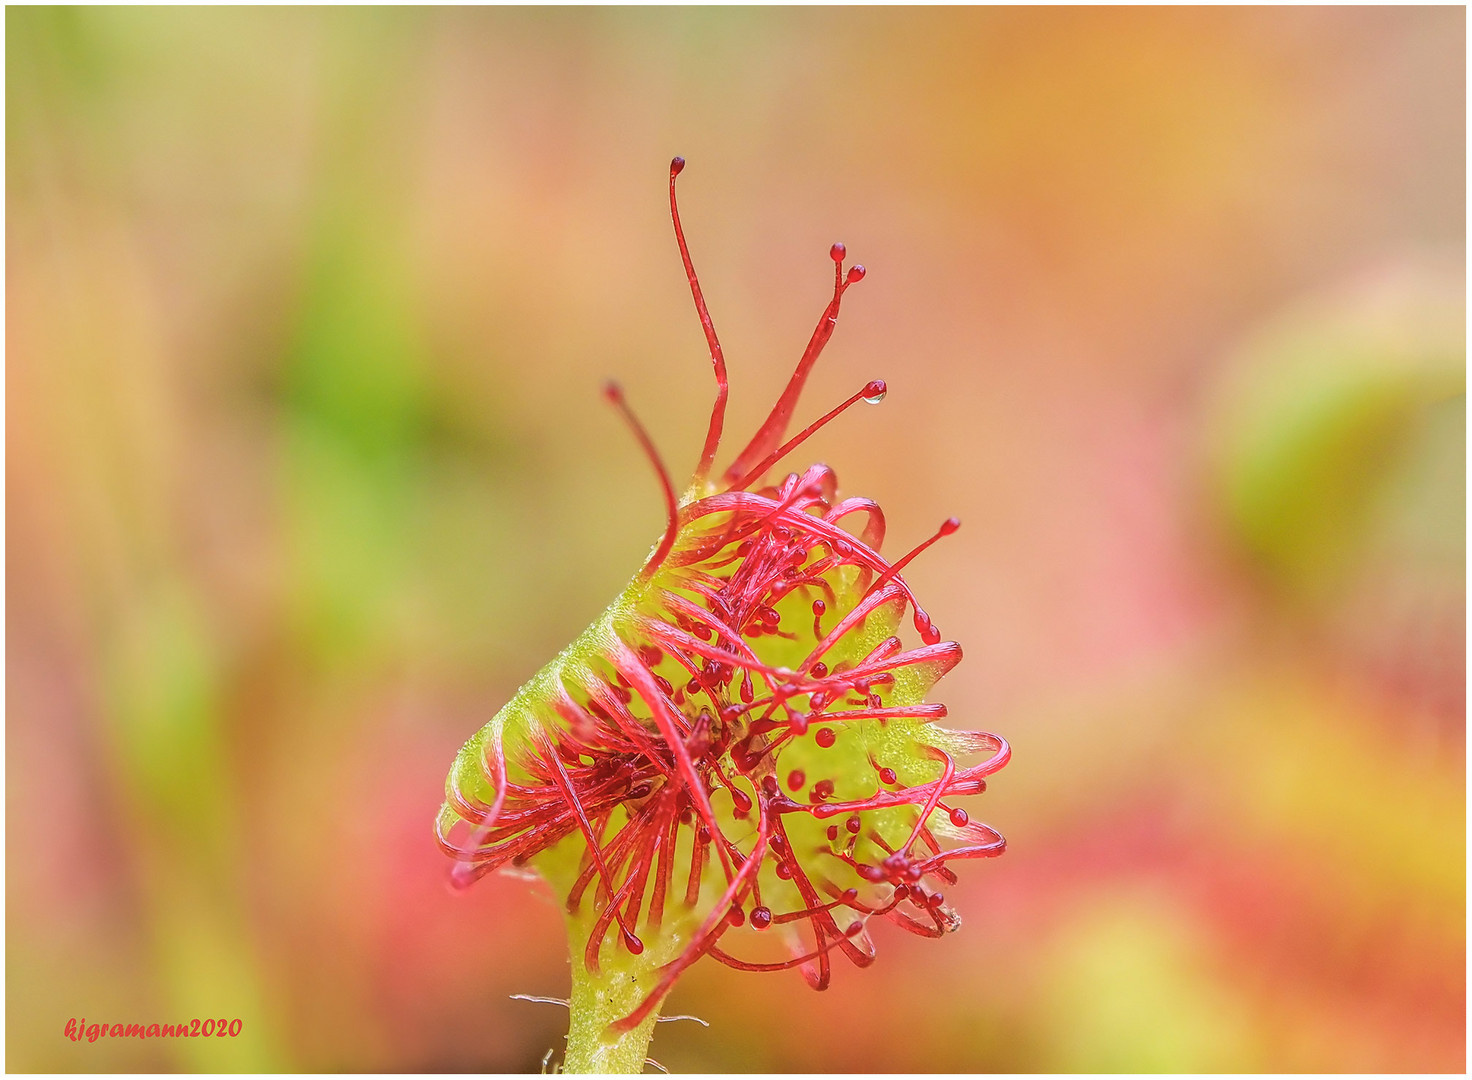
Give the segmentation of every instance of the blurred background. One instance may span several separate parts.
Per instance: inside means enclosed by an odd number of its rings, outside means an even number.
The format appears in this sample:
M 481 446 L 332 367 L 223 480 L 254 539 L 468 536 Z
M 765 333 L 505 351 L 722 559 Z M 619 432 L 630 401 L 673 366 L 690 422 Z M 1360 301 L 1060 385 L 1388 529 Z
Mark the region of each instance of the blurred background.
M 709 365 L 667 220 L 666 165 L 682 153 L 684 224 L 732 369 L 732 443 L 749 435 L 785 381 L 831 289 L 831 241 L 868 267 L 798 414 L 812 418 L 874 376 L 891 386 L 883 408 L 849 414 L 809 444 L 851 493 L 879 499 L 900 552 L 954 513 L 966 526 L 906 573 L 967 660 L 938 688 L 954 724 L 1003 732 L 1016 758 L 969 809 L 1009 837 L 1004 859 L 962 868 L 960 933 L 936 944 L 881 926 L 878 963 L 815 995 L 798 977 L 696 965 L 667 1007 L 711 1022 L 661 1026 L 651 1053 L 671 1070 L 897 1071 L 1070 1070 L 1462 1071 L 1465 1064 L 1465 14 L 1460 8 L 1219 10 L 255 10 L 10 8 L 7 12 L 7 1067 L 11 1070 L 534 1070 L 565 1033 L 566 1013 L 509 994 L 565 995 L 569 975 L 558 912 L 536 885 L 497 875 L 453 897 L 430 828 L 457 747 L 616 595 L 663 526 L 661 495 L 635 443 L 597 391 L 617 376 L 678 475 L 694 466 L 711 397 Z M 242 1017 L 238 1039 L 67 1042 L 66 1019 L 165 1023 L 197 1016 Z

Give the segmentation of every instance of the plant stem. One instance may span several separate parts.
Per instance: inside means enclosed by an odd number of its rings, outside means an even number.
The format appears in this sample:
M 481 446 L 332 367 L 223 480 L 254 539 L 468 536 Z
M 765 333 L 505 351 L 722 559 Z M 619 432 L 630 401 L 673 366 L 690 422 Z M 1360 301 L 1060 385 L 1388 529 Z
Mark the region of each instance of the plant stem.
M 660 1009 L 655 1007 L 638 1027 L 622 1035 L 609 1034 L 608 1027 L 635 1011 L 659 982 L 659 969 L 679 956 L 698 923 L 693 909 L 665 910 L 661 926 L 642 925 L 644 950 L 637 955 L 629 951 L 616 931 L 604 927 L 597 971 L 590 971 L 586 960 L 588 944 L 601 912 L 585 900 L 576 910 L 565 913 L 571 963 L 570 1025 L 563 1071 L 569 1073 L 641 1074 Z M 554 895 L 567 896 L 580 872 L 581 847 L 568 842 L 539 861 L 538 869 L 551 885 Z
M 639 1074 L 643 1071 L 658 1012 L 657 1008 L 638 1027 L 620 1036 L 608 1037 L 606 1033 L 609 1025 L 627 1015 L 641 1003 L 644 989 L 652 982 L 652 969 L 642 979 L 627 967 L 603 970 L 597 977 L 587 972 L 578 949 L 573 964 L 574 977 L 570 1007 L 570 1027 L 563 1071 L 569 1073 Z

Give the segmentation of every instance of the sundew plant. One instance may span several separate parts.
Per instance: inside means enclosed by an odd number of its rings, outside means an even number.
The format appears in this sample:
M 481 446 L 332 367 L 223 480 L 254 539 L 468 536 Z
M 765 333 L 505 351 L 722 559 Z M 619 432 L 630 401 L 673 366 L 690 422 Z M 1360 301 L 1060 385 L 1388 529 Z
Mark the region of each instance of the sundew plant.
M 957 800 L 984 792 L 987 776 L 1008 763 L 1009 747 L 998 735 L 941 727 L 947 708 L 926 696 L 963 657 L 959 643 L 947 641 L 902 576 L 909 562 L 960 523 L 948 518 L 931 537 L 893 563 L 881 554 L 887 521 L 873 499 L 839 496 L 836 474 L 824 463 L 778 477 L 774 470 L 813 433 L 858 402 L 880 403 L 886 383 L 875 380 L 784 442 L 805 381 L 834 331 L 845 292 L 865 277 L 863 265 L 844 267 L 845 245 L 833 244 L 834 291 L 790 379 L 765 421 L 724 471 L 716 472 L 728 390 L 727 366 L 688 251 L 674 191 L 684 160 L 674 158 L 668 179 L 673 228 L 715 371 L 716 395 L 701 456 L 685 491 L 678 494 L 650 438 L 613 384 L 604 392 L 627 420 L 658 475 L 669 513 L 665 530 L 642 567 L 601 616 L 526 684 L 458 753 L 435 830 L 461 888 L 500 867 L 525 867 L 544 878 L 564 907 L 572 960 L 568 1072 L 640 1072 L 661 1004 L 685 968 L 706 956 L 746 973 L 797 969 L 816 990 L 828 987 L 838 957 L 864 968 L 876 959 L 870 922 L 878 916 L 918 935 L 938 938 L 961 925 L 943 890 L 957 880 L 951 863 L 1002 854 L 1002 835 L 971 818 Z

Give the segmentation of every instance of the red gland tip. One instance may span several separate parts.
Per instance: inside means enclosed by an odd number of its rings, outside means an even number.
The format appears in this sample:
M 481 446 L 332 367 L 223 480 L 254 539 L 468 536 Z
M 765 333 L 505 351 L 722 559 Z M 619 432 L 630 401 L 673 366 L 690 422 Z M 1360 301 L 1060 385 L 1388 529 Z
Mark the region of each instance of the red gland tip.
M 883 401 L 887 393 L 887 383 L 880 378 L 867 383 L 862 392 L 863 400 L 870 404 L 878 404 Z
M 685 159 L 681 156 L 677 156 L 672 159 L 670 167 L 670 173 L 671 177 L 678 176 L 685 166 Z
M 841 263 L 846 253 L 846 247 L 844 243 L 840 241 L 833 244 L 830 249 L 830 256 L 835 263 Z
M 941 526 L 939 532 L 939 536 L 945 536 L 953 534 L 960 526 L 960 522 L 958 518 L 954 517 L 949 517 Z
M 867 272 L 865 266 L 861 264 L 854 264 L 848 271 L 845 278 L 845 284 L 851 284 L 857 282 L 863 279 Z
M 620 384 L 612 379 L 604 383 L 602 392 L 607 401 L 616 405 L 622 405 L 624 401 L 623 391 Z

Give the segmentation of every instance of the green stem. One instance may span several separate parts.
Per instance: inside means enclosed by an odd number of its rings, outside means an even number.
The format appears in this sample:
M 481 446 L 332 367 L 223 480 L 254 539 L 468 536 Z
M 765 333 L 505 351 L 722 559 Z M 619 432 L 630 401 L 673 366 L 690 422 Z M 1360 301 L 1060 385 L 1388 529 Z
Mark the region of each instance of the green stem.
M 635 1012 L 659 982 L 660 969 L 680 955 L 700 923 L 695 909 L 677 903 L 664 911 L 657 926 L 645 920 L 639 927 L 644 950 L 636 955 L 627 949 L 616 926 L 603 929 L 597 972 L 590 971 L 586 959 L 588 944 L 603 909 L 592 901 L 595 888 L 590 890 L 576 909 L 565 913 L 571 963 L 570 1025 L 563 1071 L 569 1073 L 641 1074 L 660 1010 L 658 1006 L 634 1029 L 621 1035 L 608 1031 L 611 1025 Z M 580 875 L 585 845 L 576 833 L 538 859 L 534 865 L 557 896 L 568 897 Z
M 569 1073 L 639 1074 L 643 1072 L 658 1013 L 657 1009 L 637 1027 L 623 1035 L 609 1037 L 608 1026 L 625 1016 L 640 1004 L 643 995 L 628 970 L 605 971 L 599 976 L 587 975 L 579 956 L 574 962 L 573 990 L 570 1002 L 570 1025 L 563 1071 Z M 581 968 L 584 977 L 577 977 Z
M 665 914 L 669 917 L 661 928 L 643 927 L 645 951 L 637 955 L 628 952 L 615 933 L 605 933 L 598 972 L 590 972 L 585 961 L 586 946 L 599 914 L 586 904 L 566 916 L 572 966 L 572 990 L 570 1000 L 570 1026 L 563 1072 L 633 1074 L 642 1073 L 659 1011 L 656 1007 L 638 1027 L 620 1036 L 609 1032 L 609 1026 L 637 1009 L 659 981 L 659 968 L 679 956 L 695 925 L 692 911 Z

